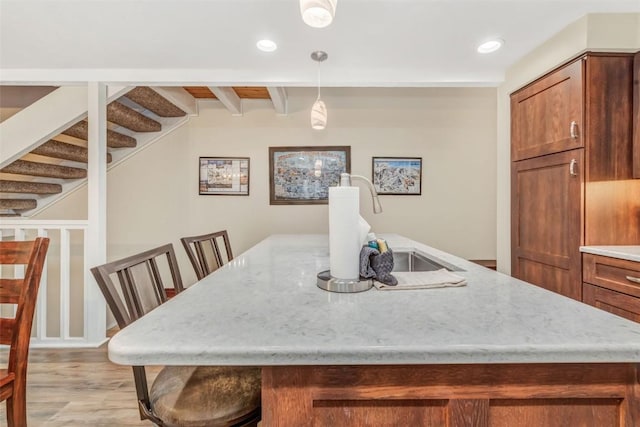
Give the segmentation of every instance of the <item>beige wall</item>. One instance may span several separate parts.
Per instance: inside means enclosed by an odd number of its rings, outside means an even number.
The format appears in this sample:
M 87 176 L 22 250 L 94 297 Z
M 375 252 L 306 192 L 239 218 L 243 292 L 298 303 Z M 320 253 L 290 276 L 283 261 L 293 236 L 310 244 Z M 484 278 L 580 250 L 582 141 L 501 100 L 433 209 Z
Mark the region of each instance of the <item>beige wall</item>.
M 509 94 L 566 61 L 587 50 L 602 51 L 634 51 L 640 48 L 640 14 L 598 14 L 585 16 L 569 26 L 527 55 L 507 70 L 504 83 L 498 87 L 497 116 L 498 123 L 497 132 L 497 252 L 498 270 L 510 274 L 510 244 L 510 121 Z
M 113 260 L 169 241 L 175 244 L 185 282 L 191 284 L 195 277 L 179 243 L 179 237 L 226 228 L 230 233 L 234 253 L 240 253 L 272 233 L 325 233 L 329 230 L 327 205 L 269 206 L 268 146 L 351 145 L 352 172 L 371 177 L 371 156 L 415 156 L 423 158 L 423 187 L 421 196 L 382 196 L 384 214 L 373 216 L 369 197 L 362 191 L 361 211 L 376 232 L 397 232 L 466 258 L 495 258 L 496 92 L 495 88 L 347 89 L 323 89 L 323 97 L 329 109 L 329 126 L 324 132 L 312 131 L 309 122 L 309 108 L 315 97 L 314 89 L 289 89 L 289 116 L 277 116 L 268 101 L 247 101 L 243 117 L 234 117 L 216 101 L 201 101 L 199 114 L 182 127 L 111 170 L 108 177 L 108 257 Z M 250 196 L 199 196 L 197 184 L 199 156 L 250 156 Z M 80 190 L 42 213 L 41 218 L 86 217 L 86 190 Z

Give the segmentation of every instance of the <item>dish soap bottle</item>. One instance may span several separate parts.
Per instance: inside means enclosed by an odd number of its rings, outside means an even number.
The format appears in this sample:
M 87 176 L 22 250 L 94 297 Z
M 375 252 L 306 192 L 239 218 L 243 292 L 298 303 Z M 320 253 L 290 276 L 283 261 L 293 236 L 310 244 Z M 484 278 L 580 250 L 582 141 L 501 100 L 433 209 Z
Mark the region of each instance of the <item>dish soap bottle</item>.
M 368 233 L 367 238 L 367 246 L 374 249 L 379 250 L 379 247 L 375 233 Z

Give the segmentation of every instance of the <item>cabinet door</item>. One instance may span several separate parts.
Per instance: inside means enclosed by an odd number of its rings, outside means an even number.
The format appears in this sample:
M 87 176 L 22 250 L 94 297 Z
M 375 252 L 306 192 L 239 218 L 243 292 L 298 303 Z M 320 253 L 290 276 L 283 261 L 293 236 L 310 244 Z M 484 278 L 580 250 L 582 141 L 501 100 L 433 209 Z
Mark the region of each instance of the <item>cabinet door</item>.
M 534 83 L 512 94 L 511 99 L 511 118 L 512 160 L 520 160 L 577 148 L 584 146 L 584 139 L 582 135 L 583 107 L 583 61 L 579 59 L 540 79 Z
M 583 238 L 582 215 L 582 190 L 584 149 L 569 151 L 516 162 L 512 162 L 512 276 L 580 301 L 582 292 L 580 247 Z

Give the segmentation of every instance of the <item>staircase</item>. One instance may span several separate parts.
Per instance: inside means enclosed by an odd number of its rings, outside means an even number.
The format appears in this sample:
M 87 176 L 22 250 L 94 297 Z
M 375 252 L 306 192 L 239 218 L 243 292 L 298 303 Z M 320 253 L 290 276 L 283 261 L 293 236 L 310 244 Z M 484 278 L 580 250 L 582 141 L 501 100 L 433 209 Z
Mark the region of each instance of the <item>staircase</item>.
M 0 216 L 30 216 L 38 212 L 55 200 L 72 191 L 86 182 L 88 154 L 87 144 L 88 124 L 86 117 L 86 97 L 78 96 L 74 93 L 56 93 L 66 88 L 60 88 L 34 104 L 33 112 L 29 107 L 0 124 L 2 135 L 2 146 L 0 161 Z M 195 98 L 182 88 L 164 88 L 136 87 L 132 89 L 125 88 L 118 92 L 124 94 L 111 101 L 107 107 L 107 145 L 108 149 L 107 160 L 111 167 L 141 148 L 186 122 L 190 115 L 196 115 L 197 107 Z M 69 103 L 84 104 L 75 108 L 69 108 L 69 112 L 64 114 L 61 120 L 63 124 L 59 130 L 54 127 L 43 131 L 52 135 L 32 143 L 25 134 L 32 128 L 30 124 L 42 119 L 43 110 L 56 116 L 55 106 L 60 105 L 60 100 L 68 99 Z M 25 137 L 27 142 L 23 145 L 30 150 L 16 158 L 7 157 L 12 140 Z M 15 129 L 25 128 L 23 133 Z M 40 101 L 45 105 L 38 108 Z
M 69 194 L 86 182 L 88 153 L 87 144 L 88 127 L 87 116 L 87 87 L 62 87 L 52 92 L 0 124 L 0 217 L 31 217 L 53 202 Z M 107 111 L 107 161 L 110 168 L 188 121 L 190 116 L 197 115 L 197 100 L 218 100 L 234 115 L 243 115 L 243 100 L 270 100 L 277 115 L 287 115 L 287 93 L 283 87 L 198 87 L 109 87 Z

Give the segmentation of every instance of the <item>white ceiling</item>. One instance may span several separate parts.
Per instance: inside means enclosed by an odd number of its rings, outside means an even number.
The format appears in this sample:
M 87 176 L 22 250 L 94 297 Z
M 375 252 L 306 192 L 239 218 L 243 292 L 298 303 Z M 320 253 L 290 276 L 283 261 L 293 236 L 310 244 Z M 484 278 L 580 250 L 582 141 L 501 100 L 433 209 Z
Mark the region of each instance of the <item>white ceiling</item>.
M 330 58 L 321 65 L 323 86 L 374 86 L 495 85 L 502 81 L 506 68 L 567 25 L 588 13 L 603 12 L 640 12 L 640 0 L 339 0 L 334 24 L 324 29 L 311 28 L 302 23 L 297 0 L 0 0 L 0 84 L 84 82 L 88 80 L 119 81 L 136 83 L 313 86 L 316 81 L 316 64 L 308 57 L 313 50 L 326 50 Z M 493 37 L 503 38 L 506 42 L 502 50 L 488 55 L 479 55 L 475 49 L 479 43 Z M 260 38 L 271 38 L 280 46 L 275 53 L 262 53 L 254 45 Z

